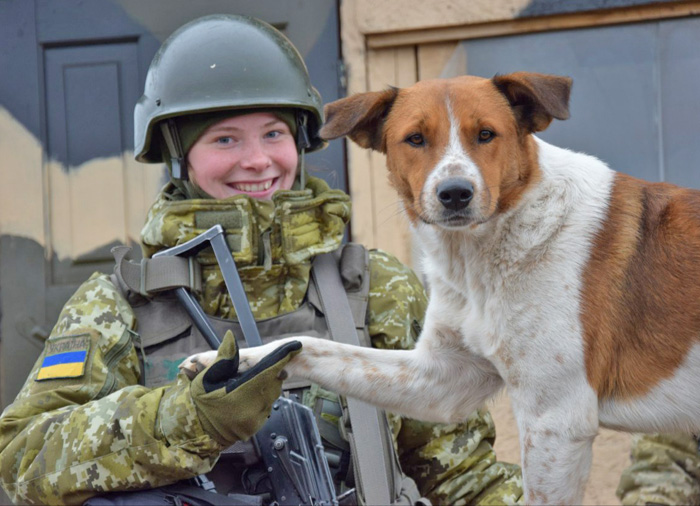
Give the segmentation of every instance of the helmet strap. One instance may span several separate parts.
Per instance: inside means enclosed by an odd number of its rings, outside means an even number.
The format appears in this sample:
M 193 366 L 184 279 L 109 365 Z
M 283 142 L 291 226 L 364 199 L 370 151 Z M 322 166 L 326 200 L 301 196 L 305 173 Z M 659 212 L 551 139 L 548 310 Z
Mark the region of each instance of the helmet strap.
M 305 112 L 301 111 L 297 111 L 296 114 L 297 136 L 296 142 L 297 144 L 297 148 L 300 152 L 311 147 L 310 137 L 308 131 L 308 116 Z
M 310 148 L 311 144 L 308 132 L 308 116 L 306 112 L 302 111 L 296 111 L 297 138 L 296 141 L 297 145 L 297 149 L 300 155 L 299 180 L 301 189 L 305 189 L 305 153 L 306 149 Z
M 306 187 L 305 174 L 306 176 L 305 165 L 305 149 L 302 148 L 300 151 L 299 177 L 300 188 L 302 190 Z
M 160 123 L 162 135 L 168 148 L 171 161 L 171 178 L 184 181 L 188 180 L 188 174 L 179 134 L 174 119 L 168 119 Z

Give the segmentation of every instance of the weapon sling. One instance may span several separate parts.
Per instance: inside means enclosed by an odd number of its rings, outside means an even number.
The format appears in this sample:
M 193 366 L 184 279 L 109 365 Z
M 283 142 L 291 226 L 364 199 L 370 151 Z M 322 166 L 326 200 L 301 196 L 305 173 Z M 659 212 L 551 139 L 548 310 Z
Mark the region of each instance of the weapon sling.
M 350 414 L 353 434 L 353 450 L 357 452 L 357 459 L 360 464 L 356 470 L 365 504 L 372 505 L 388 505 L 394 503 L 393 498 L 389 495 L 392 488 L 388 480 L 388 471 L 391 467 L 390 458 L 382 449 L 381 423 L 384 423 L 384 415 L 382 411 L 368 404 L 348 396 L 347 403 Z M 317 255 L 313 263 L 312 272 L 333 341 L 352 345 L 361 346 L 354 323 L 346 292 L 343 286 L 336 261 L 331 253 Z

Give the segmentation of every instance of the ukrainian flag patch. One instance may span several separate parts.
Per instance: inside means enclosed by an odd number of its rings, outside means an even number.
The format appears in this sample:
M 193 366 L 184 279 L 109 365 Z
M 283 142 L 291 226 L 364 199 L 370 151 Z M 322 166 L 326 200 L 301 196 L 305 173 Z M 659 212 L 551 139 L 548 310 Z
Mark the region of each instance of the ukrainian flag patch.
M 89 354 L 90 340 L 90 334 L 79 334 L 81 335 L 64 336 L 48 341 L 45 347 L 45 354 L 40 368 L 35 381 L 40 381 L 52 379 L 60 379 L 81 377 L 85 372 L 85 366 Z

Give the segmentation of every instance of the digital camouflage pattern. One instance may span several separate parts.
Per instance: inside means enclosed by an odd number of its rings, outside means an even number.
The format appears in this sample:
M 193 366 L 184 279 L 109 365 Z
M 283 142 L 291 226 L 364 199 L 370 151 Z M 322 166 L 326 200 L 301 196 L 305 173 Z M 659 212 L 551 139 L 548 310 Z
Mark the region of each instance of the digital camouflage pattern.
M 673 434 L 655 434 L 653 435 L 634 435 L 632 440 L 631 465 L 623 472 L 616 492 L 623 505 L 642 505 L 651 503 L 671 505 L 676 504 L 700 504 L 700 456 L 698 452 L 698 441 L 690 435 Z
M 50 339 L 78 331 L 90 333 L 93 341 L 86 375 L 72 380 L 33 381 L 42 360 L 41 356 L 15 402 L 0 416 L 0 480 L 12 499 L 21 503 L 79 504 L 98 491 L 152 487 L 206 472 L 213 466 L 222 447 L 203 430 L 192 401 L 187 378 L 180 374 L 173 384 L 152 390 L 139 386 L 138 343 L 133 312 L 105 275 L 95 275 L 80 288 L 66 305 Z M 188 240 L 221 220 L 257 319 L 275 316 L 293 310 L 302 302 L 309 282 L 310 260 L 316 254 L 339 248 L 350 211 L 350 201 L 344 193 L 329 189 L 323 181 L 310 177 L 306 190 L 279 192 L 271 204 L 239 196 L 224 200 L 185 200 L 169 185 L 150 211 L 143 233 L 143 247 L 146 255 Z M 479 411 L 462 424 L 444 425 L 424 423 L 391 415 L 389 419 L 404 470 L 417 482 L 422 494 L 437 504 L 512 504 L 522 496 L 520 473 L 517 466 L 496 462 L 492 446 L 495 430 L 489 413 Z M 375 347 L 403 349 L 413 347 L 428 302 L 416 275 L 391 256 L 380 251 L 370 251 L 369 332 Z M 220 274 L 204 251 L 197 259 L 203 264 L 205 285 L 201 301 L 207 313 L 225 318 L 235 315 Z
M 176 188 L 168 186 L 151 209 L 142 232 L 142 243 L 145 256 L 150 256 L 161 248 L 179 245 L 193 238 L 218 223 L 223 226 L 228 244 L 232 251 L 256 319 L 266 318 L 289 312 L 297 308 L 305 296 L 310 272 L 310 261 L 313 256 L 336 250 L 342 239 L 351 209 L 349 197 L 343 191 L 330 189 L 324 181 L 316 178 L 309 178 L 305 190 L 276 192 L 272 201 L 257 200 L 241 195 L 222 200 L 198 199 L 184 200 Z M 235 318 L 235 312 L 213 253 L 198 255 L 203 278 L 206 282 L 201 301 L 206 312 L 226 318 Z
M 105 275 L 93 275 L 66 304 L 48 341 L 70 334 L 89 333 L 92 342 L 85 375 L 80 378 L 34 381 L 44 355 L 39 358 L 15 402 L 7 407 L 0 418 L 0 477 L 3 487 L 13 501 L 25 504 L 79 504 L 99 492 L 117 488 L 126 490 L 155 486 L 205 472 L 212 467 L 222 448 L 203 431 L 189 394 L 189 382 L 183 374 L 172 386 L 151 390 L 138 385 L 140 369 L 131 334 L 135 324 L 133 312 Z

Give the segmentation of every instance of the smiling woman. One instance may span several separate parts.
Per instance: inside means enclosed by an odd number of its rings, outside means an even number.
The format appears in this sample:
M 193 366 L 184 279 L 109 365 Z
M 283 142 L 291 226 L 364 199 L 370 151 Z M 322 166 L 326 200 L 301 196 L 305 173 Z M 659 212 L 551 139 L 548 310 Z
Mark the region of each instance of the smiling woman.
M 221 199 L 240 194 L 246 194 L 256 199 L 269 200 L 276 190 L 290 190 L 296 177 L 298 157 L 295 140 L 289 125 L 272 112 L 259 112 L 229 117 L 222 120 L 209 127 L 194 143 L 187 154 L 189 178 L 212 198 Z

